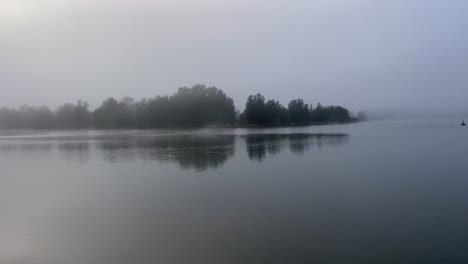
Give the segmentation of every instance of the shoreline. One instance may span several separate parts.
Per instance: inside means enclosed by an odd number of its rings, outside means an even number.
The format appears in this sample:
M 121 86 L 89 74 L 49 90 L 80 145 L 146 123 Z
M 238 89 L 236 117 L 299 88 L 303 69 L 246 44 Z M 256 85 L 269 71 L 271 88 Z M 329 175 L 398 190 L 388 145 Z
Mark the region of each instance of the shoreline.
M 127 130 L 175 130 L 173 129 L 182 130 L 188 130 L 211 129 L 223 128 L 226 129 L 260 129 L 283 128 L 287 128 L 310 127 L 314 126 L 337 125 L 345 125 L 349 124 L 360 123 L 364 121 L 355 120 L 357 121 L 343 122 L 335 122 L 313 123 L 305 125 L 235 125 L 231 126 L 227 125 L 212 125 L 196 127 L 182 127 L 178 126 L 170 127 L 156 127 L 152 128 L 146 127 L 140 127 L 118 128 L 97 128 L 93 127 L 85 128 L 1 128 L 0 131 L 91 131 L 95 130 L 104 131 Z

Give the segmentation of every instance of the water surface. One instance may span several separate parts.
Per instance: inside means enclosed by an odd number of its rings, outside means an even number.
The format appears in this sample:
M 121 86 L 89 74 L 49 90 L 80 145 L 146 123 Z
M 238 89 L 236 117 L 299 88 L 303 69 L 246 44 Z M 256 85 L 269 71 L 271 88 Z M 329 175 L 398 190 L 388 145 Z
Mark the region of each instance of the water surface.
M 468 259 L 468 178 L 468 130 L 451 121 L 426 122 L 374 122 L 345 125 L 274 129 L 210 129 L 194 131 L 151 130 L 147 131 L 0 131 L 0 263 L 66 264 L 176 263 L 466 263 Z

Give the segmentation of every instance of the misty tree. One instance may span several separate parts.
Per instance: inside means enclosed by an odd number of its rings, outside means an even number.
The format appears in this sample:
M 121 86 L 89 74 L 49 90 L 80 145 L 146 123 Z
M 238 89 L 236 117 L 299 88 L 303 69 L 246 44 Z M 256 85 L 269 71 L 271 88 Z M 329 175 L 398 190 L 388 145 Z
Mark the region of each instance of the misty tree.
M 226 95 L 223 91 L 214 87 L 207 87 L 203 85 L 196 85 L 191 88 L 183 87 L 178 89 L 177 93 L 170 96 L 158 96 L 152 99 L 144 99 L 136 104 L 136 109 L 137 123 L 143 127 L 197 127 L 209 125 L 233 125 L 235 122 L 235 108 L 233 100 Z
M 325 109 L 320 102 L 319 102 L 315 108 L 311 108 L 310 114 L 310 118 L 312 122 L 317 123 L 323 123 L 327 122 L 328 119 L 327 114 Z
M 311 121 L 314 123 L 344 123 L 349 122 L 352 120 L 349 112 L 346 108 L 339 106 L 323 106 L 319 103 L 318 103 L 316 108 L 311 110 Z
M 177 93 L 169 97 L 169 104 L 172 109 L 172 115 L 171 117 L 176 124 L 186 126 L 201 126 L 215 124 L 227 124 L 232 125 L 235 121 L 235 108 L 233 100 L 226 95 L 223 91 L 213 87 L 207 87 L 203 85 L 196 85 L 191 88 L 181 87 Z
M 305 104 L 303 100 L 301 99 L 294 99 L 296 100 L 291 100 L 289 104 L 288 103 L 289 118 L 290 122 L 295 125 L 305 125 L 310 123 L 311 121 L 310 116 L 310 112 L 308 104 Z
M 267 125 L 267 117 L 268 113 L 266 108 L 265 97 L 259 93 L 255 95 L 250 95 L 247 99 L 247 100 L 244 113 L 245 115 L 245 119 L 247 124 L 263 125 Z
M 76 104 L 65 103 L 57 108 L 56 113 L 56 127 L 61 128 L 69 129 L 74 128 L 87 128 L 91 126 L 91 115 L 88 109 L 89 105 L 87 102 L 79 100 Z
M 0 128 L 4 129 L 8 128 L 27 129 L 45 129 L 54 127 L 55 119 L 54 113 L 48 108 L 44 106 L 38 107 L 33 107 L 23 105 L 19 109 L 1 108 L 0 111 Z
M 207 87 L 203 85 L 196 85 L 190 88 L 184 87 L 178 89 L 177 93 L 169 96 L 157 96 L 150 99 L 146 99 L 136 102 L 131 97 L 126 97 L 119 102 L 112 98 L 107 99 L 94 113 L 94 123 L 97 128 L 130 128 L 134 127 L 147 128 L 174 127 L 199 127 L 209 125 L 233 125 L 235 122 L 235 109 L 233 100 L 226 95 L 223 91 L 214 87 Z
M 53 127 L 54 127 L 55 122 L 55 118 L 54 114 L 49 108 L 45 106 L 38 107 L 40 108 L 35 109 L 33 114 L 34 118 L 34 128 L 37 129 L 47 129 Z
M 109 98 L 104 101 L 100 107 L 95 110 L 93 114 L 94 118 L 94 126 L 101 129 L 118 128 L 131 128 L 135 126 L 135 121 L 132 112 L 127 104 L 123 102 L 119 102 L 113 98 Z
M 132 107 L 130 106 L 134 105 L 135 101 L 132 97 L 127 96 L 123 98 L 120 101 L 120 103 L 122 103 L 128 106 L 128 107 Z
M 276 100 L 268 100 L 265 104 L 267 116 L 266 114 L 267 123 L 270 124 L 278 126 L 279 125 L 284 125 L 289 123 L 289 119 L 288 110 L 281 104 Z
M 348 122 L 351 120 L 350 115 L 348 109 L 345 108 L 340 106 L 329 106 L 328 108 L 327 106 L 328 116 L 328 122 L 332 122 L 343 123 Z
M 270 100 L 266 101 L 264 96 L 260 94 L 255 95 L 250 95 L 247 99 L 245 110 L 240 117 L 240 123 L 245 125 L 264 126 L 278 126 L 301 125 L 307 125 L 315 123 L 341 123 L 350 122 L 351 118 L 348 110 L 340 106 L 329 106 L 323 107 L 319 102 L 315 109 L 307 104 L 301 99 L 295 99 L 290 101 L 286 110 L 277 100 Z

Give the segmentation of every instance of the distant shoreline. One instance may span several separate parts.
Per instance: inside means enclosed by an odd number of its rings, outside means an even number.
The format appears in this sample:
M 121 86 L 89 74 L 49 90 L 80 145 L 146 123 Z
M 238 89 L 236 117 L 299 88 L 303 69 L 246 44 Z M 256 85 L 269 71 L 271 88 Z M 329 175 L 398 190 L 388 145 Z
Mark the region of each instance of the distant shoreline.
M 82 128 L 0 128 L 0 131 L 65 131 L 91 131 L 95 130 L 100 131 L 113 131 L 136 130 L 146 131 L 153 130 L 189 130 L 212 129 L 263 129 L 286 128 L 295 128 L 314 127 L 330 125 L 343 125 L 359 123 L 364 121 L 354 120 L 356 121 L 344 122 L 316 123 L 304 125 L 217 125 L 197 126 L 189 127 L 185 126 L 163 127 L 146 128 L 142 127 L 115 128 L 98 128 L 94 127 Z
M 301 125 L 241 125 L 233 126 L 233 128 L 280 128 L 299 127 L 317 126 L 332 125 L 342 125 L 362 122 L 364 121 L 356 120 L 351 120 L 353 121 L 345 122 L 320 122 L 307 124 Z
M 291 100 L 287 106 L 283 106 L 278 100 L 266 98 L 260 93 L 248 96 L 243 113 L 236 109 L 233 99 L 229 97 L 220 89 L 203 85 L 196 85 L 190 88 L 183 87 L 170 96 L 166 95 L 137 101 L 130 97 L 125 97 L 120 100 L 108 98 L 94 111 L 89 110 L 89 103 L 80 100 L 75 104 L 66 103 L 53 110 L 45 106 L 22 106 L 17 109 L 0 107 L 0 129 L 39 129 L 43 130 L 58 129 L 124 129 L 185 128 L 222 127 L 251 128 L 294 127 L 333 124 L 343 124 L 355 122 L 359 120 L 365 120 L 363 111 L 354 116 L 344 107 L 336 105 L 322 105 L 318 103 L 314 106 L 299 98 Z

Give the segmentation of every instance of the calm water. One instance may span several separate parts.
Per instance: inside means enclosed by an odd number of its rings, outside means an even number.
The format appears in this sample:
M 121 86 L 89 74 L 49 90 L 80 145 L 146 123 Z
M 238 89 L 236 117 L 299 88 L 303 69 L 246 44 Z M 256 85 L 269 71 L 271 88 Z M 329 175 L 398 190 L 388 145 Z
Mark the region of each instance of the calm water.
M 389 122 L 285 129 L 173 131 L 80 131 L 56 132 L 1 131 L 0 138 L 0 263 L 43 264 L 194 263 L 206 264 L 239 263 L 468 263 L 468 130 L 449 120 L 434 122 Z

